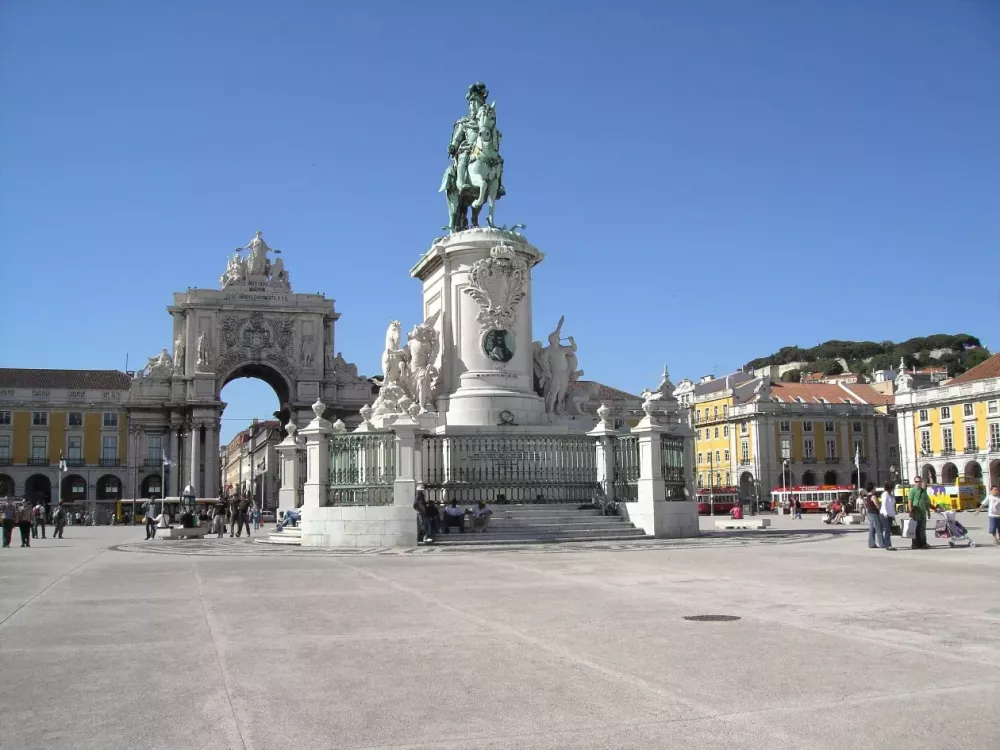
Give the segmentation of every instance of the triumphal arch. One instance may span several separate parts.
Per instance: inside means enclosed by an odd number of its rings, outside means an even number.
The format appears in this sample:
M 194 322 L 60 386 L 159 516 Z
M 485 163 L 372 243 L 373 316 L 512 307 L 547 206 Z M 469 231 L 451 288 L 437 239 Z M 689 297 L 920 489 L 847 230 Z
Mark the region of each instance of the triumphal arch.
M 327 418 L 356 421 L 359 408 L 372 401 L 378 389 L 335 350 L 335 324 L 339 317 L 333 301 L 322 294 L 295 294 L 279 250 L 271 249 L 258 231 L 247 245 L 234 251 L 216 289 L 191 288 L 175 294 L 170 307 L 172 352 L 165 347 L 134 375 L 129 394 L 130 451 L 143 459 L 147 471 L 163 471 L 164 496 L 178 496 L 189 486 L 198 498 L 218 497 L 220 486 L 219 441 L 221 416 L 226 404 L 219 398 L 224 385 L 238 377 L 253 377 L 268 383 L 278 396 L 279 410 L 275 415 L 284 425 L 290 419 L 302 427 L 314 416 L 310 406 L 318 400 L 329 405 Z

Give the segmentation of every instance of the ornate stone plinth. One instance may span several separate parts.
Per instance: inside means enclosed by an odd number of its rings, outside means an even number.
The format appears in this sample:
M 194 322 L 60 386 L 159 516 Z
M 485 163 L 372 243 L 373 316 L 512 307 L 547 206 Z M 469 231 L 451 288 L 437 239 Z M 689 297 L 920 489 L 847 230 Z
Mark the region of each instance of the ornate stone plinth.
M 459 232 L 437 240 L 410 273 L 423 282 L 423 304 L 425 318 L 440 312 L 441 330 L 440 373 L 435 403 L 446 426 L 493 426 L 511 422 L 521 425 L 547 424 L 543 400 L 535 393 L 531 317 L 531 269 L 545 257 L 520 234 L 504 230 L 479 228 Z

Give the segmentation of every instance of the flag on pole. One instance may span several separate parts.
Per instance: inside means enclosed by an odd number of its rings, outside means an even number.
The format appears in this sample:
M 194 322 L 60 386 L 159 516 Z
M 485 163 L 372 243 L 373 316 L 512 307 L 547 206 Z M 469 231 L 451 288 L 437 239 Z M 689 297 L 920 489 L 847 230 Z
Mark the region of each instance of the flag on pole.
M 855 461 L 857 473 L 857 487 L 861 489 L 861 481 L 860 458 L 860 444 L 856 444 L 856 448 Z
M 59 470 L 62 474 L 67 471 L 67 464 L 65 460 L 62 452 L 60 452 L 60 456 L 58 466 L 59 466 Z
M 164 452 L 162 455 L 162 464 L 165 468 L 173 465 L 173 462 L 169 460 L 168 455 Z

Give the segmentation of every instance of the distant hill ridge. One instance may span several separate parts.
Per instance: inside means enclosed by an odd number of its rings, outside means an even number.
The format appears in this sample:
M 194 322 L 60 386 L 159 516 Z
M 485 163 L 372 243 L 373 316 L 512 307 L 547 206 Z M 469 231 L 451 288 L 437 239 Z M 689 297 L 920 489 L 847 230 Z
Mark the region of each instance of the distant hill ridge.
M 851 341 L 831 340 L 810 348 L 787 346 L 768 356 L 755 359 L 747 363 L 745 369 L 751 370 L 769 366 L 802 362 L 808 364 L 807 370 L 832 375 L 845 372 L 841 360 L 846 362 L 850 371 L 858 373 L 898 368 L 901 357 L 909 368 L 937 365 L 947 368 L 949 377 L 953 377 L 986 360 L 990 355 L 977 337 L 965 333 L 955 334 L 936 334 L 924 337 L 917 337 L 898 343 L 890 341 Z

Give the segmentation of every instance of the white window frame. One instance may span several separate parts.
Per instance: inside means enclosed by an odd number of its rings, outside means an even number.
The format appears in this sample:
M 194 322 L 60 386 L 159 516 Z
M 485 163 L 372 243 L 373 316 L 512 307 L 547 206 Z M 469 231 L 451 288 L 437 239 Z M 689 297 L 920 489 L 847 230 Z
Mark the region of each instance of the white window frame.
M 83 413 L 78 411 L 71 411 L 67 413 L 67 428 L 81 428 L 84 426 L 83 421 Z M 74 416 L 76 416 L 79 418 L 79 422 L 76 424 L 74 424 Z
M 147 435 L 147 459 L 161 461 L 163 454 L 163 436 L 158 434 L 154 434 L 152 435 Z M 155 444 L 155 451 L 153 449 Z
M 697 455 L 697 464 L 700 465 L 703 463 L 703 453 L 699 452 Z
M 747 435 L 748 433 L 748 425 L 746 422 L 742 422 L 741 425 L 741 435 Z
M 804 432 L 813 432 L 813 422 L 808 420 L 802 423 Z
M 921 453 L 922 453 L 928 456 L 931 454 L 932 450 L 931 434 L 929 429 L 922 429 L 920 432 Z
M 826 421 L 824 424 L 824 431 L 832 433 L 836 431 L 835 422 L 831 421 Z
M 896 425 L 894 421 L 890 420 L 887 423 L 887 430 L 888 434 L 895 434 L 896 430 Z
M 852 421 L 852 431 L 855 433 L 863 433 L 863 422 L 859 421 Z
M 791 422 L 787 420 L 780 420 L 779 423 L 779 432 L 784 433 L 791 433 Z
M 815 458 L 815 446 L 813 438 L 803 438 L 803 456 L 806 458 Z
M 714 430 L 714 439 L 718 439 L 720 435 L 719 434 L 720 432 L 719 427 L 715 427 Z
M 101 452 L 101 460 L 114 460 L 118 459 L 118 440 L 117 435 L 102 435 Z M 109 445 L 113 447 L 113 452 L 109 450 Z
M 729 434 L 729 426 L 724 424 L 723 429 L 723 436 L 728 438 Z
M 978 446 L 976 431 L 976 427 L 974 423 L 965 425 L 965 447 L 967 451 L 971 447 L 977 450 Z M 971 434 L 971 441 L 970 438 L 970 432 Z
M 31 458 L 35 460 L 46 458 L 47 459 L 49 454 L 48 447 L 48 436 L 41 434 L 32 434 L 30 444 Z M 38 450 L 39 446 L 39 441 L 41 441 L 40 446 L 42 450 Z
M 1000 413 L 1000 405 L 997 400 L 992 400 L 987 402 L 987 414 L 992 415 Z
M 117 412 L 111 411 L 113 412 L 104 412 L 102 416 L 102 427 L 110 429 L 112 428 L 117 429 L 119 425 L 119 416 Z
M 715 450 L 714 454 L 714 458 L 715 464 L 719 464 L 721 463 L 720 452 L 719 450 Z
M 49 416 L 47 411 L 32 411 L 32 427 L 49 427 Z
M 995 452 L 1000 451 L 1000 423 L 993 422 L 988 425 L 989 433 L 989 452 Z
M 66 458 L 72 460 L 78 460 L 83 458 L 83 435 L 67 435 L 67 453 Z M 74 441 L 78 441 L 79 445 L 75 448 L 73 444 Z
M 889 445 L 889 455 L 890 459 L 897 460 L 899 454 L 898 447 L 894 445 Z
M 11 434 L 0 435 L 0 460 L 6 461 L 10 461 L 11 445 Z
M 826 460 L 832 460 L 837 458 L 836 453 L 836 446 L 837 442 L 835 438 L 831 438 L 826 440 Z
M 0 411 L 0 426 L 10 426 L 12 423 L 12 411 Z
M 954 442 L 953 431 L 951 427 L 942 427 L 942 453 L 954 453 Z
M 929 413 L 927 409 L 921 409 L 918 413 L 918 422 L 924 423 L 929 421 Z
M 974 407 L 972 403 L 964 403 L 963 406 L 963 417 L 966 418 L 974 417 Z
M 730 462 L 730 451 L 726 448 L 723 453 L 724 461 L 725 462 Z
M 791 437 L 784 436 L 780 438 L 779 446 L 780 456 L 781 460 L 791 460 Z
M 939 410 L 940 421 L 949 421 L 952 419 L 950 406 L 942 406 Z

